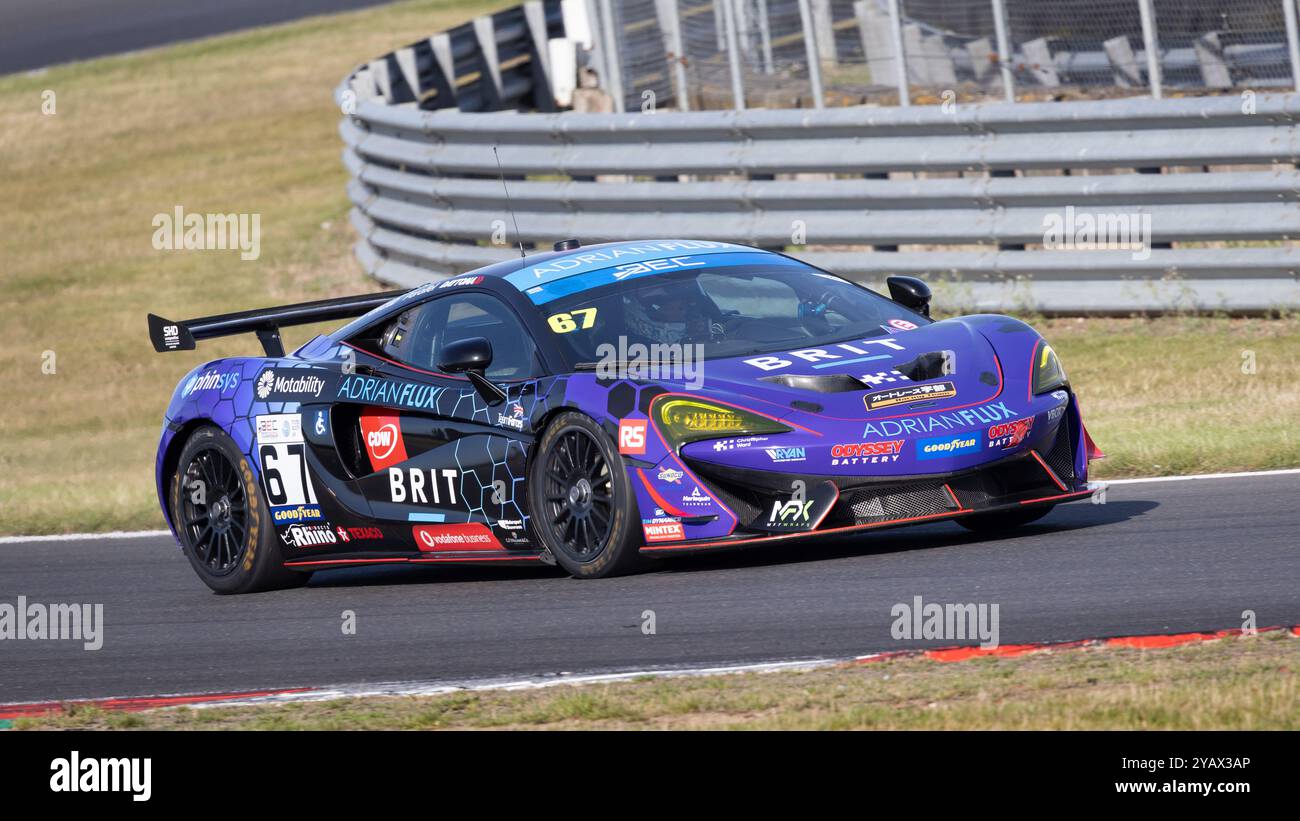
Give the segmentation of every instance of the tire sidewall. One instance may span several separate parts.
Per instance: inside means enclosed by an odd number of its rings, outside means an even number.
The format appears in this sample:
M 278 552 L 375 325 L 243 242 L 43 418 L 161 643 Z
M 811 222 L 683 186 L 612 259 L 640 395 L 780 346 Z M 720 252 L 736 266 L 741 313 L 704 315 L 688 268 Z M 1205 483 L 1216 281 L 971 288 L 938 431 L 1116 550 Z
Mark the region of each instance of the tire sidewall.
M 215 592 L 223 594 L 243 593 L 273 587 L 277 579 L 286 578 L 281 574 L 293 572 L 283 569 L 283 558 L 277 549 L 274 529 L 266 512 L 269 508 L 247 458 L 226 433 L 212 426 L 204 426 L 194 432 L 183 447 L 171 483 L 171 508 L 173 524 L 184 554 L 202 581 Z M 247 524 L 243 556 L 236 570 L 223 576 L 213 575 L 198 557 L 190 544 L 182 520 L 181 479 L 193 456 L 201 447 L 215 446 L 235 468 L 245 491 Z
M 613 441 L 592 418 L 574 411 L 568 411 L 559 415 L 546 427 L 536 443 L 529 475 L 528 501 L 530 514 L 539 522 L 546 510 L 543 472 L 547 457 L 556 440 L 567 431 L 578 427 L 593 437 L 598 446 L 610 472 L 613 505 L 610 536 L 606 547 L 593 559 L 582 561 L 567 554 L 561 546 L 549 544 L 542 526 L 532 528 L 541 544 L 553 555 L 560 566 L 577 578 L 595 578 L 631 572 L 640 565 L 641 530 L 638 507 L 626 466 Z

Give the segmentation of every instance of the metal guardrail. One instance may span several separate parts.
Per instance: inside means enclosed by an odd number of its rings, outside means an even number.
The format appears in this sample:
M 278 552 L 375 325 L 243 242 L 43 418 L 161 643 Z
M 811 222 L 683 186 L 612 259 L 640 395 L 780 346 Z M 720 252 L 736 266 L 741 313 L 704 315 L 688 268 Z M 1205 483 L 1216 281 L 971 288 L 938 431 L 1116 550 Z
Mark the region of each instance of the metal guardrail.
M 413 101 L 439 93 L 501 109 L 551 95 L 541 33 L 563 33 L 557 4 L 534 2 L 448 33 L 371 63 L 347 78 L 336 93 L 348 114 L 341 124 L 358 257 L 372 276 L 406 286 L 511 257 L 519 240 L 545 248 L 558 238 L 579 237 L 585 243 L 662 236 L 723 239 L 781 250 L 869 284 L 897 272 L 937 278 L 938 299 L 976 310 L 1024 308 L 1056 313 L 1118 313 L 1183 309 L 1253 312 L 1300 307 L 1300 170 L 1300 94 L 1005 104 L 609 114 L 473 112 L 416 106 Z M 1150 229 L 1140 250 L 1047 250 L 1070 239 L 1048 228 L 1083 216 Z M 438 50 L 454 56 L 461 84 L 431 80 Z M 486 71 L 482 45 L 515 55 L 507 69 Z M 496 145 L 518 225 L 516 236 L 492 147 Z

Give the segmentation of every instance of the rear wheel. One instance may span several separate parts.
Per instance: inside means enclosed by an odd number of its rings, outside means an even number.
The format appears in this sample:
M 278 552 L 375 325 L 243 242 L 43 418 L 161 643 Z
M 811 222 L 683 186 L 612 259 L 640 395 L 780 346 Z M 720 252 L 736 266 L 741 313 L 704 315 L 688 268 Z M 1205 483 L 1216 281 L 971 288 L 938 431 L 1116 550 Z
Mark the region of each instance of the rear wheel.
M 216 428 L 205 426 L 195 431 L 183 446 L 171 486 L 171 508 L 174 524 L 186 556 L 202 581 L 219 594 L 246 593 L 304 585 L 310 575 L 284 568 L 266 504 L 247 460 L 227 434 Z
M 534 529 L 542 543 L 566 571 L 579 578 L 596 578 L 632 572 L 641 565 L 639 516 L 623 460 L 607 435 L 591 418 L 573 411 L 559 415 L 537 441 L 529 482 L 529 503 Z
M 1027 508 L 974 514 L 955 519 L 956 523 L 972 531 L 980 533 L 995 533 L 1015 528 L 1038 520 L 1045 516 L 1053 509 L 1054 504 Z

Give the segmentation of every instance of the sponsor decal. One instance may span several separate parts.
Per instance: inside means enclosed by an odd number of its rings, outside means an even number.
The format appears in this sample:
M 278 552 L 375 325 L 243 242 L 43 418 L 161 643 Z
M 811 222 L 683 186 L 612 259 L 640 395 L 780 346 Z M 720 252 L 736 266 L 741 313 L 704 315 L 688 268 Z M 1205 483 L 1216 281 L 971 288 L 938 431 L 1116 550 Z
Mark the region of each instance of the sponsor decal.
M 608 266 L 604 263 L 616 263 L 625 258 L 651 257 L 653 262 L 665 252 L 702 249 L 725 249 L 748 250 L 726 243 L 703 240 L 684 240 L 644 243 L 621 246 L 595 251 L 587 251 L 558 258 L 526 270 L 539 280 L 559 274 L 577 273 L 582 270 L 594 270 Z M 518 273 L 507 278 L 514 282 Z
M 646 437 L 648 420 L 627 419 L 619 421 L 619 432 L 618 441 L 620 454 L 643 455 L 646 451 Z
M 224 394 L 236 388 L 240 380 L 239 374 L 235 372 L 224 373 L 211 370 L 190 378 L 185 384 L 181 392 L 182 397 L 187 397 L 196 392 L 200 391 L 215 390 Z
M 899 330 L 914 330 L 917 326 L 913 323 L 907 320 L 896 318 L 888 319 L 888 325 Z
M 778 355 L 766 355 L 743 360 L 746 364 L 764 371 L 780 370 L 795 364 L 806 365 L 811 363 L 813 370 L 861 362 L 893 358 L 887 351 L 904 351 L 904 347 L 891 339 L 867 339 L 849 343 L 839 343 L 821 348 L 811 348 L 792 351 Z
M 300 442 L 259 443 L 259 454 L 263 487 L 270 504 L 273 522 L 278 524 L 322 519 L 322 515 L 306 463 L 306 445 Z
M 768 437 L 761 436 L 733 439 L 725 439 L 716 441 L 713 445 L 713 451 L 719 452 L 737 449 L 743 449 L 768 441 Z
M 646 541 L 650 543 L 681 540 L 685 538 L 684 529 L 680 521 L 675 520 L 663 522 L 643 522 L 643 529 Z
M 524 529 L 523 521 L 518 519 L 507 520 L 505 519 L 500 519 L 495 522 L 496 526 L 508 531 L 513 531 L 518 532 Z
M 255 427 L 258 444 L 295 443 L 303 442 L 301 415 L 296 413 L 286 414 L 259 415 L 255 417 Z
M 861 381 L 872 387 L 876 387 L 882 384 L 888 384 L 898 382 L 908 382 L 912 381 L 898 370 L 891 370 L 865 374 L 860 377 Z
M 690 494 L 681 496 L 681 501 L 684 505 L 693 506 L 707 506 L 712 505 L 714 500 L 707 494 L 703 493 L 699 486 L 695 486 Z
M 1007 407 L 1005 403 L 1000 402 L 954 411 L 907 417 L 901 419 L 869 422 L 865 425 L 863 436 L 875 439 L 887 439 L 905 435 L 919 435 L 941 431 L 949 431 L 991 424 L 1015 418 L 1018 414 Z
M 417 526 L 413 528 L 413 535 L 419 549 L 424 552 L 482 550 L 500 550 L 504 549 L 489 528 L 479 523 L 464 523 L 432 526 Z
M 518 431 L 522 431 L 524 424 L 524 417 L 525 413 L 522 405 L 516 402 L 511 405 L 509 415 L 501 412 L 497 413 L 496 425 L 508 428 Z
M 955 397 L 957 392 L 952 382 L 944 381 L 897 388 L 868 394 L 863 398 L 867 411 L 915 402 Z
M 980 449 L 980 434 L 976 432 L 963 434 L 917 440 L 917 458 L 922 460 L 940 458 L 970 453 Z
M 457 505 L 456 488 L 459 472 L 454 469 L 430 469 L 410 468 L 405 469 L 389 467 L 388 471 L 390 500 L 395 503 L 429 504 L 440 505 Z
M 900 458 L 904 440 L 898 439 L 885 441 L 836 444 L 831 447 L 831 465 L 844 465 L 894 462 Z
M 345 543 L 355 539 L 365 541 L 376 540 L 380 540 L 384 538 L 383 531 L 376 527 L 346 527 L 338 526 L 334 528 L 340 540 Z
M 295 524 L 290 526 L 280 534 L 283 542 L 288 546 L 301 548 L 330 546 L 338 543 L 338 539 L 330 524 L 311 524 L 307 525 Z
M 324 379 L 310 374 L 292 375 L 286 376 L 269 369 L 262 372 L 256 381 L 255 390 L 258 399 L 265 401 L 277 396 L 274 401 L 302 401 L 308 398 L 319 398 L 326 384 Z
M 463 277 L 457 277 L 441 281 L 436 287 L 440 290 L 454 287 L 476 285 L 482 282 L 483 276 L 465 276 Z
M 676 484 L 680 484 L 685 475 L 683 471 L 675 469 L 671 467 L 665 466 L 658 472 L 657 477 L 658 481 Z
M 175 350 L 181 345 L 179 326 L 175 324 L 169 324 L 162 327 L 164 347 L 170 350 Z
M 297 522 L 319 520 L 324 516 L 321 510 L 317 505 L 297 505 L 299 506 L 272 507 L 272 517 L 276 525 Z
M 764 449 L 770 460 L 775 463 L 794 462 L 804 461 L 806 457 L 806 451 L 804 447 L 772 447 Z
M 359 424 L 366 450 L 373 470 L 381 470 L 405 461 L 408 457 L 402 435 L 400 415 L 380 412 L 376 409 L 367 408 L 359 417 Z
M 437 398 L 444 389 L 403 380 L 397 380 L 351 375 L 341 382 L 336 393 L 336 398 L 360 403 L 401 407 L 416 410 L 437 411 Z
M 1021 444 L 1031 431 L 1034 420 L 1033 416 L 997 424 L 987 430 L 988 448 L 999 447 L 1006 449 L 1012 448 Z
M 820 524 L 839 497 L 838 489 L 833 482 L 823 481 L 807 493 L 804 482 L 795 482 L 795 492 L 788 496 L 775 499 L 766 517 L 751 524 L 754 528 L 776 532 L 804 532 L 813 530 Z
M 706 264 L 705 260 L 689 256 L 678 256 L 644 261 L 619 265 L 613 268 L 612 276 L 616 281 L 635 275 L 675 269 L 702 266 Z

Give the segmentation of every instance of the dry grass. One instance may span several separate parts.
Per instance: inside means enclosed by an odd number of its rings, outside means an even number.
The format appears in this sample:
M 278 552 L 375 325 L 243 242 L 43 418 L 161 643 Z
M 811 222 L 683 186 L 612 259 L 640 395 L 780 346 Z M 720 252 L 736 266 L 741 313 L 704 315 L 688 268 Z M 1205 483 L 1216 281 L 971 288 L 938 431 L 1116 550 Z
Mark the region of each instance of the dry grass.
M 176 318 L 372 289 L 353 260 L 332 88 L 354 64 L 508 2 L 504 0 L 426 0 L 315 19 L 0 80 L 0 357 L 5 406 L 0 418 L 0 534 L 162 526 L 152 486 L 152 460 L 164 405 L 179 375 L 205 359 L 254 350 L 247 338 L 215 341 L 190 354 L 155 355 L 147 342 L 144 315 L 149 311 Z M 1297 437 L 1300 321 L 1169 320 L 1047 324 L 1083 396 L 1089 425 L 1111 458 L 1099 470 L 1110 476 L 1300 465 Z M 261 213 L 263 253 L 257 261 L 240 261 L 236 252 L 164 252 L 151 248 L 152 218 L 180 204 L 188 212 Z M 1256 350 L 1259 373 L 1246 377 L 1238 368 L 1242 349 Z M 42 91 L 56 91 L 57 114 L 41 114 Z M 56 354 L 56 374 L 42 374 L 45 351 Z M 308 338 L 309 330 L 287 333 L 290 343 Z
M 0 533 L 24 533 L 161 526 L 152 484 L 152 457 L 166 401 L 179 375 L 202 360 L 249 351 L 247 339 L 223 340 L 190 354 L 157 356 L 148 344 L 144 315 L 150 311 L 175 318 L 374 289 L 350 256 L 351 234 L 332 89 L 355 64 L 482 12 L 507 5 L 506 0 L 423 0 L 330 17 L 323 17 L 160 49 L 0 79 L 0 311 L 0 369 L 7 406 L 0 415 Z M 257 261 L 240 261 L 237 251 L 169 252 L 152 249 L 153 217 L 179 205 L 188 212 L 261 213 L 262 253 Z M 42 91 L 56 92 L 57 114 L 41 114 Z M 57 373 L 42 374 L 44 351 L 55 352 Z M 299 328 L 288 340 L 305 340 L 310 333 Z
M 1295 670 L 1300 661 L 1300 640 L 1278 632 L 1162 650 L 1094 648 L 950 663 L 911 659 L 801 672 L 649 679 L 613 684 L 554 687 L 540 690 L 460 692 L 432 697 L 357 699 L 292 705 L 164 710 L 125 714 L 80 707 L 69 714 L 16 720 L 15 729 L 743 729 L 1300 729 L 1300 703 Z

